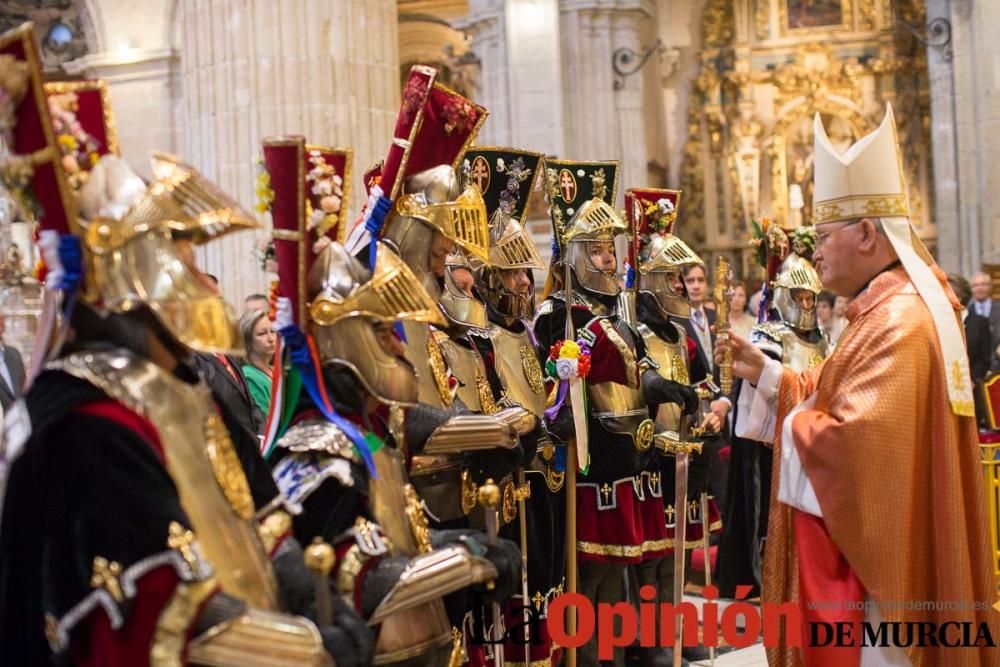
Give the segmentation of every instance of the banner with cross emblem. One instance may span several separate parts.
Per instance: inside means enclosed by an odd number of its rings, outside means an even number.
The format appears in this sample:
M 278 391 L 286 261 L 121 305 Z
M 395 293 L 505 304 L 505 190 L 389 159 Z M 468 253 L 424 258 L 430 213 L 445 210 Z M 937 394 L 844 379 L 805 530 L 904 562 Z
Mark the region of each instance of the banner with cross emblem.
M 593 198 L 600 198 L 611 206 L 615 205 L 618 183 L 619 161 L 589 161 L 545 160 L 545 185 L 549 200 L 553 229 L 561 252 L 563 248 L 563 234 L 566 226 L 583 203 Z

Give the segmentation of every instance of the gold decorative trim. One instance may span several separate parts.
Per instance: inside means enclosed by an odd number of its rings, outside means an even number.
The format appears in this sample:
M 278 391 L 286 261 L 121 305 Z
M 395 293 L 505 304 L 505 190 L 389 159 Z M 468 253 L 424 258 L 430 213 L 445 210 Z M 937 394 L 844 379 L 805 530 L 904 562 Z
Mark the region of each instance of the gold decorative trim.
M 218 484 L 231 507 L 240 518 L 248 520 L 254 516 L 255 510 L 248 483 L 241 464 L 236 454 L 228 433 L 220 417 L 212 412 L 205 419 L 203 426 L 205 442 L 205 451 Z
M 178 583 L 169 601 L 161 611 L 155 628 L 150 650 L 150 667 L 180 667 L 185 664 L 184 658 L 189 631 L 204 602 L 214 591 L 218 584 L 214 577 L 195 583 Z
M 478 395 L 482 412 L 487 415 L 491 415 L 499 411 L 500 409 L 495 400 L 492 389 L 480 362 L 475 364 L 475 372 Z
M 453 401 L 453 396 L 449 381 L 447 364 L 444 359 L 440 346 L 431 332 L 427 338 L 426 350 L 427 360 L 432 377 L 442 402 L 445 407 L 450 407 Z
M 109 89 L 106 79 L 95 79 L 93 80 L 57 82 L 45 82 L 44 87 L 46 94 L 53 94 L 76 93 L 82 91 L 91 91 L 95 90 L 99 92 L 101 102 L 103 119 L 108 151 L 120 156 L 120 151 L 115 120 L 111 104 Z
M 348 548 L 338 563 L 336 575 L 336 584 L 337 590 L 351 609 L 356 609 L 354 597 L 357 578 L 364 567 L 371 557 L 363 552 L 358 545 L 355 544 Z
M 273 229 L 272 234 L 273 238 L 280 240 L 285 240 L 289 241 L 300 242 L 304 240 L 304 235 L 301 231 L 296 231 L 280 229 Z
M 544 383 L 541 369 L 536 352 L 530 345 L 521 345 L 519 349 L 521 358 L 522 368 L 526 379 L 530 387 L 535 394 L 540 395 L 544 393 Z
M 649 552 L 670 549 L 673 540 L 666 539 L 645 541 L 640 545 L 607 545 L 577 540 L 577 550 L 588 554 L 615 557 L 637 557 Z
M 405 512 L 419 553 L 430 553 L 432 549 L 430 538 L 428 521 L 423 509 L 423 504 L 412 484 L 406 484 L 403 489 L 406 502 Z
M 907 196 L 903 194 L 885 195 L 849 196 L 814 204 L 814 216 L 816 225 L 841 221 L 864 217 L 901 216 L 908 217 L 910 213 Z
M 292 519 L 288 512 L 281 509 L 270 514 L 258 524 L 258 532 L 265 552 L 271 554 L 280 538 L 289 533 L 292 529 Z

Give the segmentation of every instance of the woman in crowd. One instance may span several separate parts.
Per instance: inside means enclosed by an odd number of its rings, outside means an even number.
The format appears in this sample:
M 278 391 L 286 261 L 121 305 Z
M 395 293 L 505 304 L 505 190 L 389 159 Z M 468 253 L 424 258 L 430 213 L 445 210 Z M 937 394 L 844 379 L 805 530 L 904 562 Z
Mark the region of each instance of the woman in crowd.
M 817 296 L 816 306 L 817 322 L 820 328 L 827 336 L 832 344 L 836 342 L 836 338 L 834 330 L 836 323 L 834 313 L 834 309 L 836 298 L 834 294 L 828 290 L 824 290 Z
M 240 331 L 246 352 L 246 361 L 242 368 L 251 396 L 263 413 L 267 414 L 269 408 L 273 359 L 276 345 L 276 338 L 271 321 L 264 310 L 249 310 L 242 315 L 239 322 Z
M 748 295 L 746 284 L 742 279 L 734 279 L 731 283 L 730 312 L 730 320 L 732 329 L 738 333 L 741 337 L 749 337 L 750 331 L 756 322 L 756 318 L 747 311 Z

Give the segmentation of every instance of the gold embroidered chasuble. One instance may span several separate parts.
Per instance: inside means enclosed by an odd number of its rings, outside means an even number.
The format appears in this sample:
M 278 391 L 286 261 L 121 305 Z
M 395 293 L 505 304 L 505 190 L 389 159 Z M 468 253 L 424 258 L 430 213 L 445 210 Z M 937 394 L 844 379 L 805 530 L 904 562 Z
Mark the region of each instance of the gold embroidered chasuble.
M 930 314 L 902 267 L 877 276 L 847 309 L 848 326 L 833 354 L 822 365 L 799 374 L 784 368 L 778 400 L 769 532 L 766 546 L 762 602 L 780 603 L 798 599 L 798 566 L 789 506 L 777 502 L 781 456 L 781 425 L 792 408 L 816 391 L 816 405 L 793 416 L 792 430 L 795 447 L 816 494 L 829 533 L 864 586 L 870 599 L 889 605 L 881 609 L 882 621 L 988 622 L 995 641 L 1000 641 L 1000 615 L 990 606 L 997 601 L 976 425 L 972 418 L 955 416 L 950 407 L 945 381 L 949 381 Z M 914 666 L 1000 665 L 1000 651 L 985 648 L 907 647 L 906 654 Z M 768 659 L 770 665 L 801 665 L 803 660 L 795 649 L 769 648 Z M 960 609 L 905 609 L 906 601 L 954 602 Z M 944 275 L 935 265 L 934 273 L 943 284 Z M 987 609 L 974 610 L 976 602 Z

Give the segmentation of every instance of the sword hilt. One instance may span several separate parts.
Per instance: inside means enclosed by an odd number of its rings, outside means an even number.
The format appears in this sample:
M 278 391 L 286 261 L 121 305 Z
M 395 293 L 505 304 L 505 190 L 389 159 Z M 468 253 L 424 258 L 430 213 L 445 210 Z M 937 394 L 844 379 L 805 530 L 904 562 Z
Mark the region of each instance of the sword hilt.
M 695 441 L 682 441 L 674 437 L 676 434 L 672 432 L 665 432 L 654 435 L 654 443 L 655 447 L 665 454 L 682 454 L 701 453 L 703 447 L 703 443 Z M 696 437 L 699 435 L 692 430 L 691 435 Z
M 304 555 L 305 565 L 317 576 L 316 591 L 317 617 L 321 626 L 328 626 L 332 624 L 332 601 L 329 586 L 329 575 L 336 561 L 336 557 L 333 547 L 318 535 L 306 549 Z

